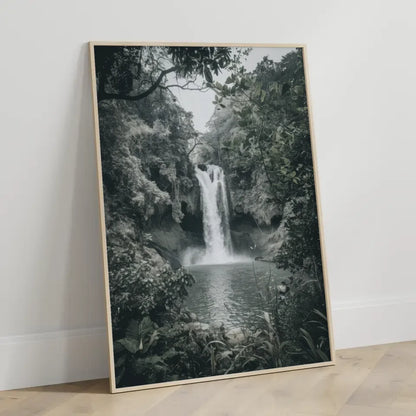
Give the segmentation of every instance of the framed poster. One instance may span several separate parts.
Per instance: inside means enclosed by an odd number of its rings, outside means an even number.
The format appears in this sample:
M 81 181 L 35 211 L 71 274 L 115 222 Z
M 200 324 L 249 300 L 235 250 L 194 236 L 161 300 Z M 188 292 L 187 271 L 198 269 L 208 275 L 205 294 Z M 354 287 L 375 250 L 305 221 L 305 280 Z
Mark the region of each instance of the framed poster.
M 333 364 L 331 325 L 316 172 L 308 97 L 304 45 L 230 45 L 90 43 L 91 56 L 101 218 L 109 338 L 111 390 L 116 392 L 250 375 Z

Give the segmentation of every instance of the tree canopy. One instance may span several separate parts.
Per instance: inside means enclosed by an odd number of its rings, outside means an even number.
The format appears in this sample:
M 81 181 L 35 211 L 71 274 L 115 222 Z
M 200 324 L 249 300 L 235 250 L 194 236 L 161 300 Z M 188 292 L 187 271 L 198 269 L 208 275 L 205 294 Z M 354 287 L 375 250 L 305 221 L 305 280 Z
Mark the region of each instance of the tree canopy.
M 218 75 L 220 71 L 230 65 L 233 61 L 233 54 L 231 48 L 223 47 L 197 47 L 115 46 L 102 46 L 96 45 L 95 50 L 96 73 L 98 82 L 98 100 L 113 99 L 121 99 L 133 101 L 140 100 L 148 96 L 157 89 L 168 89 L 174 87 L 185 89 L 203 89 L 213 82 L 214 75 Z M 168 76 L 171 72 L 175 74 L 175 79 L 173 83 L 167 84 Z M 197 77 L 201 77 L 204 85 L 195 85 Z

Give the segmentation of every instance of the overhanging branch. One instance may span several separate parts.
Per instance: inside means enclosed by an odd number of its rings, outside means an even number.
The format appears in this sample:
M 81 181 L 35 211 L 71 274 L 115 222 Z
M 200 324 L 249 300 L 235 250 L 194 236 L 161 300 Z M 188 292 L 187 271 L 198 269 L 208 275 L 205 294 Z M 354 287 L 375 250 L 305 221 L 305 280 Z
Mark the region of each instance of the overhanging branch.
M 162 71 L 161 72 L 155 82 L 145 91 L 141 93 L 136 95 L 132 95 L 115 93 L 107 93 L 104 91 L 100 94 L 99 101 L 106 99 L 121 99 L 129 101 L 137 101 L 142 99 L 148 96 L 158 88 L 164 77 L 168 74 L 173 72 L 177 70 L 176 66 L 167 69 Z

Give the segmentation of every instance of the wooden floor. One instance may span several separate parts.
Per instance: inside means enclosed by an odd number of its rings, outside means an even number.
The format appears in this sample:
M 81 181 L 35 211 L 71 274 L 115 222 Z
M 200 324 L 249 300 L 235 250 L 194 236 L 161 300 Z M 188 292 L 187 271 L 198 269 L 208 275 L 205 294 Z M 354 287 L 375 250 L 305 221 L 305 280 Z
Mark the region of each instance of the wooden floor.
M 108 394 L 108 380 L 97 380 L 52 386 L 0 392 L 0 415 L 16 416 L 37 415 L 118 415 L 122 416 L 139 415 L 188 416 L 265 415 L 284 416 L 416 416 L 416 341 L 394 344 L 338 351 L 336 366 L 219 381 L 112 395 Z

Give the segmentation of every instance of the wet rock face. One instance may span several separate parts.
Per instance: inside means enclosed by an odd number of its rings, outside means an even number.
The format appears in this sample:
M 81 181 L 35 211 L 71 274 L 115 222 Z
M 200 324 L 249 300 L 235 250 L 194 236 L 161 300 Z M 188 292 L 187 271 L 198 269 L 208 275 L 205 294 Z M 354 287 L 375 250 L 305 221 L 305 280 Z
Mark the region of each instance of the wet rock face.
M 271 225 L 272 218 L 278 218 L 282 216 L 283 207 L 279 207 L 274 200 L 270 199 L 264 192 L 265 185 L 263 180 L 253 181 L 249 189 L 241 188 L 232 181 L 229 187 L 230 193 L 230 198 L 232 209 L 232 217 L 237 219 L 246 217 L 255 224 L 266 225 Z
M 199 232 L 185 231 L 181 226 L 181 225 L 174 222 L 165 223 L 158 227 L 153 228 L 150 233 L 152 237 L 152 242 L 159 247 L 159 251 L 161 255 L 172 263 L 170 259 L 175 258 L 179 263 L 181 254 L 185 249 L 191 245 L 195 245 L 195 246 L 203 244 L 203 239 L 202 234 L 198 233 Z M 163 250 L 163 253 L 160 251 Z
M 230 226 L 234 229 L 238 229 L 242 230 L 246 229 L 249 230 L 253 228 L 253 227 L 257 227 L 257 224 L 255 220 L 251 214 L 249 213 L 237 212 L 239 213 L 235 212 L 230 221 Z
M 162 205 L 156 205 L 154 213 L 145 226 L 145 231 L 151 235 L 154 246 L 158 253 L 169 262 L 174 269 L 180 267 L 180 254 L 190 245 L 203 245 L 203 227 L 202 212 L 200 206 L 200 189 L 192 166 L 182 167 L 179 169 L 176 167 L 166 174 L 167 168 L 162 169 L 163 174 L 157 177 L 159 186 L 163 184 L 164 189 L 169 190 L 169 195 L 172 202 L 170 206 Z
M 231 230 L 231 237 L 233 245 L 234 251 L 238 253 L 250 255 L 254 255 L 254 256 L 258 255 L 263 254 L 260 250 L 253 238 L 253 232 L 242 232 Z
M 239 253 L 245 254 L 254 257 L 260 256 L 267 259 L 273 259 L 278 250 L 286 239 L 286 231 L 284 225 L 283 216 L 275 216 L 270 223 L 266 225 L 255 221 L 251 214 L 238 214 L 231 218 L 231 234 L 234 250 Z
M 270 196 L 268 179 L 261 169 L 255 170 L 242 176 L 238 174 L 227 166 L 225 166 L 231 211 L 230 214 L 230 222 L 233 245 L 236 252 L 240 252 L 248 255 L 251 257 L 261 256 L 270 259 L 274 257 L 286 237 L 283 226 L 285 214 L 283 205 L 279 204 Z
M 197 216 L 202 216 L 200 204 L 200 190 L 198 182 L 192 169 L 191 177 L 184 177 L 181 182 L 181 185 L 179 189 L 179 197 L 181 204 L 181 209 L 184 215 L 191 214 Z
M 193 213 L 189 211 L 187 203 L 183 201 L 182 204 L 182 212 L 184 215 L 181 222 L 181 228 L 185 231 L 200 234 L 202 237 L 203 231 L 203 221 L 202 217 L 201 212 Z

